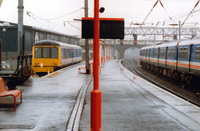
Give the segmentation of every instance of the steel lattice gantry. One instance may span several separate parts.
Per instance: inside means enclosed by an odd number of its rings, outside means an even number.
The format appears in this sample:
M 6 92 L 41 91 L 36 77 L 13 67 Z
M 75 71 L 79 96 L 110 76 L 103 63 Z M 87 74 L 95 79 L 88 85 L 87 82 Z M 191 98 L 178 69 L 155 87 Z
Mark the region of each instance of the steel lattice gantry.
M 178 37 L 180 33 L 181 38 L 183 36 L 190 36 L 192 38 L 199 35 L 200 33 L 200 28 L 193 28 L 195 27 L 191 28 L 188 28 L 182 27 L 179 32 L 179 28 L 177 27 L 132 27 L 128 28 L 129 27 L 125 28 L 125 39 L 123 40 L 128 41 L 133 41 L 134 39 L 133 34 L 135 34 L 139 36 L 141 35 L 142 36 L 162 36 L 158 38 L 156 38 L 156 41 L 163 41 L 165 36 L 174 36 L 176 35 Z M 139 39 L 139 41 L 144 41 L 141 39 Z

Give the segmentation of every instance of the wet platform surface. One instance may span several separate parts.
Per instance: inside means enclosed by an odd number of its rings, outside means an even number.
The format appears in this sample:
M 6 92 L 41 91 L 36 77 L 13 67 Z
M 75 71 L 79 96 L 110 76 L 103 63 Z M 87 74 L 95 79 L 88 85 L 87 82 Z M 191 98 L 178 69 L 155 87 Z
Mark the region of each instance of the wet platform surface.
M 118 66 L 118 61 L 110 61 L 105 64 L 105 67 L 101 69 L 100 82 L 100 89 L 102 93 L 102 131 L 135 131 L 139 130 L 146 131 L 156 131 L 154 130 L 161 131 L 200 131 L 200 108 L 193 105 L 173 95 L 162 90 L 140 78 L 134 75 L 122 67 Z M 93 89 L 93 85 L 91 83 L 86 95 L 86 105 L 85 103 L 80 125 L 80 131 L 86 131 L 90 130 L 90 93 Z
M 22 90 L 23 94 L 23 102 L 24 103 L 20 104 L 20 99 L 18 99 L 17 109 L 18 110 L 14 111 L 13 104 L 13 97 L 0 98 L 0 130 L 6 130 L 4 131 L 12 130 L 19 131 L 23 130 L 44 131 L 65 131 L 67 123 L 74 105 L 78 93 L 83 84 L 85 83 L 88 76 L 84 74 L 78 74 L 78 68 L 85 65 L 83 64 L 84 63 L 65 68 L 63 71 L 57 72 L 57 74 L 51 76 L 51 75 L 46 78 L 30 78 L 22 85 L 17 86 L 17 88 Z

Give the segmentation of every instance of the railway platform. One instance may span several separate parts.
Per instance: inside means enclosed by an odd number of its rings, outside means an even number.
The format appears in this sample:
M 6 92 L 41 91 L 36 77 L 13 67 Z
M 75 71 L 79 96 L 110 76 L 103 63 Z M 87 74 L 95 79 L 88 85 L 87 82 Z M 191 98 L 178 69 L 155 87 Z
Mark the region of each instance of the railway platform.
M 85 65 L 83 63 L 70 66 L 56 72 L 50 74 L 44 77 L 36 78 L 30 78 L 25 82 L 21 85 L 18 85 L 17 88 L 22 90 L 23 99 L 23 103 L 20 103 L 20 99 L 18 99 L 16 111 L 14 111 L 13 104 L 13 96 L 5 97 L 0 97 L 0 130 L 4 131 L 21 131 L 25 130 L 42 131 L 64 131 L 70 123 L 71 119 L 73 120 L 73 115 L 72 111 L 75 110 L 75 104 L 84 98 L 83 92 L 91 80 L 91 75 L 78 74 L 78 68 Z M 78 96 L 82 95 L 82 99 L 78 100 Z
M 147 130 L 173 130 L 186 131 L 188 130 L 199 131 L 200 127 L 200 108 L 165 91 L 153 85 L 139 77 L 134 75 L 121 66 L 118 60 L 112 60 L 105 63 L 105 66 L 101 68 L 100 81 L 100 90 L 102 93 L 102 131 L 124 131 Z M 63 69 L 63 70 L 56 72 L 42 78 L 31 78 L 22 85 L 18 85 L 17 88 L 22 90 L 23 94 L 23 102 L 21 105 L 18 100 L 17 111 L 14 111 L 12 101 L 13 103 L 12 97 L 8 98 L 0 98 L 0 130 L 5 131 L 65 131 L 79 130 L 80 131 L 86 131 L 90 130 L 90 94 L 93 88 L 92 75 L 78 74 L 78 68 L 84 66 L 84 63 L 80 63 Z
M 200 128 L 200 108 L 157 87 L 137 76 L 136 76 L 124 68 L 116 61 L 110 61 L 105 63 L 105 67 L 101 69 L 100 80 L 100 90 L 102 93 L 102 131 L 135 131 L 139 130 L 146 131 L 150 131 L 154 130 L 161 131 L 198 131 Z M 80 124 L 80 131 L 86 131 L 90 130 L 90 93 L 94 87 L 90 83 L 86 96 L 86 100 Z

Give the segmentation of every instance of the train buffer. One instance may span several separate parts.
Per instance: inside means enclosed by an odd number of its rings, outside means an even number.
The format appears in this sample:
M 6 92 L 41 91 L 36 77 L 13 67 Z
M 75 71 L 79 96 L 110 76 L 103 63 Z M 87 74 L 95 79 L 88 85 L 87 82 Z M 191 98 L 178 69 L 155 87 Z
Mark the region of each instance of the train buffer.
M 17 84 L 19 84 L 23 82 L 30 77 L 32 72 L 31 71 L 31 63 L 32 55 L 28 55 L 24 56 L 18 56 L 17 59 L 17 64 L 16 69 L 6 69 L 2 68 L 2 65 L 0 71 L 0 76 L 3 77 L 9 89 L 15 89 Z

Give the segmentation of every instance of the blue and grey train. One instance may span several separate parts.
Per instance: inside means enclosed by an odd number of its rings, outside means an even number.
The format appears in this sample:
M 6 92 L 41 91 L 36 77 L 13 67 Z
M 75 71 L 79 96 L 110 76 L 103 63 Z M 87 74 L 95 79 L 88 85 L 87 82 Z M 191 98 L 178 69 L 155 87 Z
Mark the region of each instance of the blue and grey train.
M 195 79 L 200 77 L 200 39 L 191 39 L 189 40 L 185 40 L 175 41 L 158 45 L 152 46 L 148 46 L 141 48 L 140 53 L 140 62 L 141 66 L 154 71 L 157 73 L 161 73 L 172 78 L 173 79 L 184 81 L 188 83 L 189 85 Z

